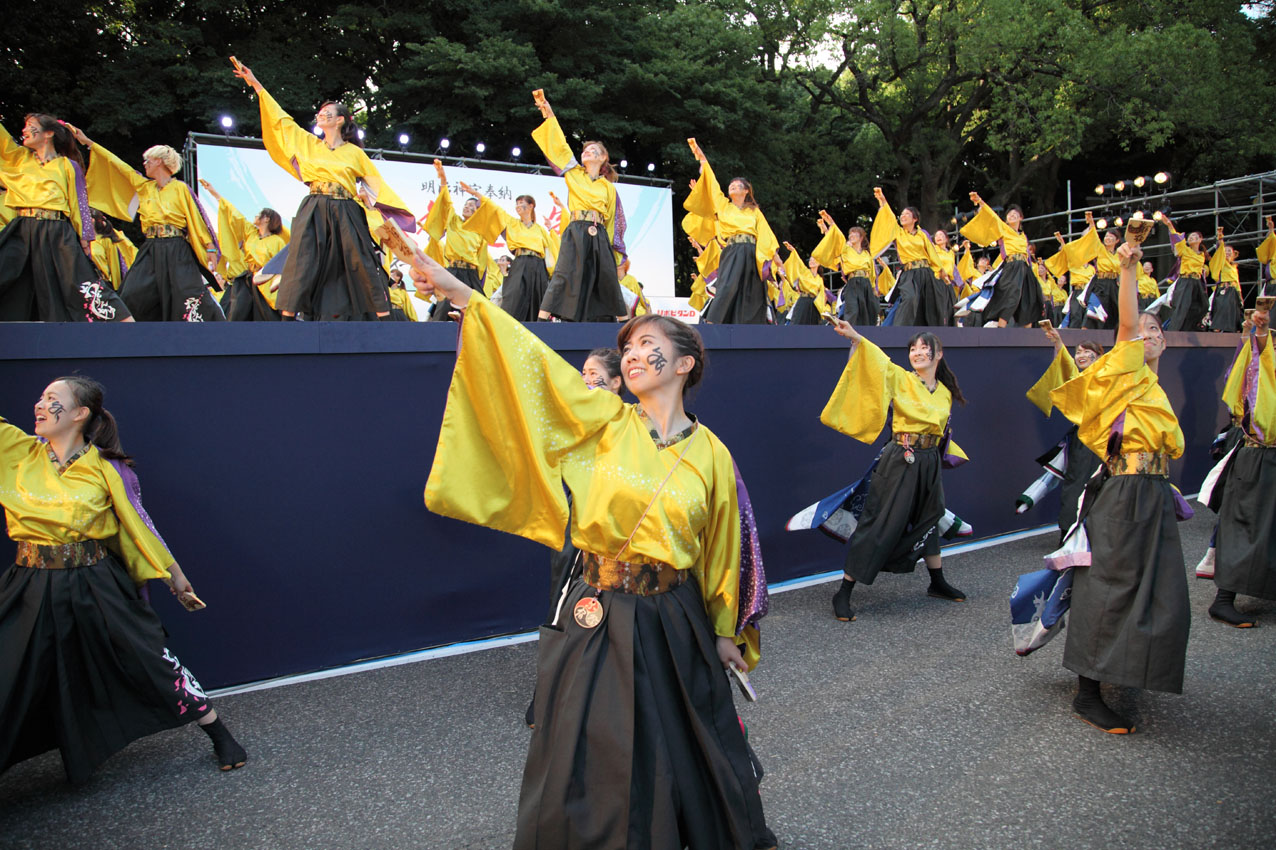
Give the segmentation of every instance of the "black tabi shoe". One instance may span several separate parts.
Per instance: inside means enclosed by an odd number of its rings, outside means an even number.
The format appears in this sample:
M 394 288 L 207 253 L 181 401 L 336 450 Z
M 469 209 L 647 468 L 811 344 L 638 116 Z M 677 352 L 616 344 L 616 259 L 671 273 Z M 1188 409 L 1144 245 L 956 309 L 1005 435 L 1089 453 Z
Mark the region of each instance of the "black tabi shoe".
M 243 747 L 235 740 L 219 717 L 217 721 L 199 727 L 212 739 L 219 765 L 219 769 L 224 772 L 243 767 L 246 763 L 247 754 Z
M 1208 610 L 1209 616 L 1214 620 L 1239 629 L 1254 628 L 1257 624 L 1253 618 L 1239 612 L 1234 606 L 1233 601 L 1222 601 L 1216 600 Z
M 930 586 L 927 591 L 928 596 L 955 602 L 962 602 L 966 601 L 966 597 L 964 593 L 947 582 L 945 578 L 941 575 L 936 575 L 932 574 Z
M 854 612 L 850 605 L 850 596 L 855 584 L 844 579 L 834 596 L 832 601 L 834 616 L 837 620 L 844 622 L 854 621 L 856 617 Z
M 1101 697 L 1087 696 L 1078 693 L 1073 702 L 1073 710 L 1082 721 L 1104 732 L 1111 734 L 1129 734 L 1135 731 L 1134 725 L 1108 707 Z
M 533 699 L 530 701 L 525 713 L 525 724 L 530 729 L 535 729 L 534 714 L 535 699 L 533 695 Z

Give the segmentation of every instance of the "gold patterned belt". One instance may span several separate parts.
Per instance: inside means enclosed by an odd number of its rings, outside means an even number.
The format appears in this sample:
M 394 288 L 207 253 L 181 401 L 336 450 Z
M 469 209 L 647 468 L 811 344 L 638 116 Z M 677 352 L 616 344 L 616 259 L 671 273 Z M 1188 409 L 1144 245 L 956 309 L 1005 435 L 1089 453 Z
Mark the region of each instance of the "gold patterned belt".
M 1246 432 L 1243 435 L 1243 446 L 1249 448 L 1271 449 L 1276 448 L 1276 444 L 1266 443 L 1261 442 Z
M 907 448 L 928 449 L 937 447 L 941 440 L 941 435 L 929 434 L 922 434 L 903 432 L 893 432 L 892 437 L 894 444 Z
M 1119 273 L 1097 272 L 1093 275 L 1093 279 L 1102 280 L 1117 280 L 1119 277 Z
M 1204 279 L 1204 271 L 1194 273 L 1180 273 L 1179 278 Z
M 15 211 L 18 216 L 21 217 L 45 220 L 64 220 L 68 218 L 64 213 L 59 211 L 41 208 L 16 208 Z
M 591 210 L 572 210 L 570 213 L 570 221 L 589 221 L 595 224 L 600 225 L 604 224 L 604 217 L 602 213 Z
M 687 571 L 676 569 L 669 565 L 624 562 L 587 552 L 582 552 L 583 568 L 583 581 L 598 590 L 615 591 L 643 596 L 657 595 L 673 589 L 685 582 Z
M 188 232 L 186 228 L 170 225 L 162 224 L 145 227 L 144 234 L 146 238 L 186 238 Z
M 916 260 L 914 261 L 910 261 L 903 264 L 903 270 L 909 270 L 926 268 L 930 268 L 929 262 L 925 260 Z
M 473 270 L 477 271 L 478 267 L 476 264 L 466 262 L 464 261 L 456 260 L 448 262 L 448 268 L 455 268 Z
M 736 234 L 725 239 L 724 242 L 727 245 L 738 244 L 756 244 L 757 240 L 755 235 L 740 233 L 742 234 Z
M 1007 263 L 1018 261 L 1026 263 L 1029 262 L 1029 258 L 1027 254 L 1007 254 L 1005 261 Z
M 40 569 L 67 569 L 88 566 L 103 560 L 107 554 L 107 550 L 101 542 L 93 540 L 52 545 L 39 544 L 23 541 L 17 543 L 17 554 L 16 563 L 21 566 Z
M 531 249 L 521 248 L 517 249 L 513 249 L 512 253 L 514 257 L 529 256 L 534 256 L 542 259 L 544 258 L 544 254 Z
M 354 195 L 348 191 L 345 187 L 338 183 L 322 181 L 315 181 L 308 184 L 310 195 L 322 195 L 344 200 L 355 200 Z
M 1146 475 L 1162 477 L 1168 477 L 1169 471 L 1169 456 L 1163 453 L 1153 452 L 1128 452 L 1109 458 L 1105 461 L 1109 474 L 1114 475 Z

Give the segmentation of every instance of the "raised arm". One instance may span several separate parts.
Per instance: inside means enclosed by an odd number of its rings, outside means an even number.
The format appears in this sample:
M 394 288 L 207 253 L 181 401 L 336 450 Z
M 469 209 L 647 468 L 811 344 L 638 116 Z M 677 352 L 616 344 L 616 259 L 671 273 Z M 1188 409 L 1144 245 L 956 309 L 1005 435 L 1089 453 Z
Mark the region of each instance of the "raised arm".
M 1139 313 L 1137 279 L 1137 273 L 1143 250 L 1137 245 L 1126 242 L 1118 247 L 1117 252 L 1120 262 L 1120 267 L 1118 302 L 1119 322 L 1116 337 L 1117 342 L 1132 340 L 1139 337 Z

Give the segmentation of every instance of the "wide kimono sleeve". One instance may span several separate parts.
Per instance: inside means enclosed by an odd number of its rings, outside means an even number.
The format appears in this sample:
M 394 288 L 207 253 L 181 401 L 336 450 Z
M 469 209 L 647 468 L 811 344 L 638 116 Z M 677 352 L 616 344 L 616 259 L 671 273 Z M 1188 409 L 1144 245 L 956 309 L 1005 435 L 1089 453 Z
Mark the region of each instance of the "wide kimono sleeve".
M 102 460 L 102 469 L 119 524 L 119 532 L 116 539 L 122 560 L 131 578 L 138 584 L 153 579 L 166 579 L 170 577 L 169 569 L 175 561 L 142 505 L 140 485 L 133 470 L 122 463 Z
M 310 132 L 300 127 L 280 106 L 268 92 L 263 89 L 259 93 L 259 105 L 263 142 L 270 157 L 274 162 L 298 180 L 302 180 L 301 162 L 306 158 L 307 151 L 322 143 Z
M 885 297 L 894 287 L 896 283 L 896 277 L 888 266 L 882 266 L 877 276 L 876 283 L 877 294 L 881 297 Z
M 29 453 L 38 440 L 0 416 L 0 485 L 7 489 L 13 489 L 20 463 Z
M 869 250 L 873 257 L 879 256 L 896 239 L 900 229 L 898 220 L 888 204 L 881 204 L 875 216 L 871 229 Z
M 122 266 L 131 267 L 135 260 L 138 250 L 137 248 L 125 234 L 117 231 L 116 235 L 117 239 L 115 243 L 119 253 L 122 262 Z M 127 268 L 122 268 L 122 273 L 127 271 Z
M 403 199 L 386 183 L 372 159 L 361 148 L 355 147 L 361 170 L 359 181 L 366 197 L 371 206 L 370 212 L 374 211 L 382 216 L 393 220 L 404 232 L 414 232 L 416 225 L 415 218 Z
M 480 196 L 480 202 L 477 209 L 466 223 L 467 228 L 481 236 L 487 244 L 492 244 L 499 240 L 500 234 L 519 221 L 486 197 Z
M 1144 351 L 1142 339 L 1120 341 L 1084 371 L 1050 393 L 1051 402 L 1067 419 L 1079 426 L 1078 435 L 1084 444 L 1101 457 L 1105 457 L 1112 426 L 1131 402 L 1143 396 L 1156 381 L 1156 375 L 1144 367 Z
M 756 222 L 756 240 L 755 258 L 760 277 L 767 278 L 770 272 L 770 266 L 780 246 L 779 242 L 765 217 L 760 210 L 755 210 Z
M 140 202 L 138 191 L 150 181 L 95 141 L 91 147 L 91 157 L 86 179 L 90 206 L 118 219 L 130 221 L 136 216 Z
M 1257 258 L 1261 264 L 1266 266 L 1276 261 L 1276 232 L 1269 232 L 1268 236 L 1257 246 L 1256 251 Z
M 811 257 L 817 261 L 821 266 L 830 269 L 841 270 L 841 256 L 846 244 L 846 239 L 838 227 L 829 227 L 821 240 L 811 253 Z
M 1065 244 L 1065 250 L 1069 268 L 1080 266 L 1097 258 L 1103 247 L 1096 228 L 1091 225 L 1081 237 Z
M 218 202 L 218 231 L 223 260 L 219 267 L 219 271 L 228 278 L 235 278 L 247 269 L 246 254 L 244 244 L 249 232 L 250 222 L 228 201 L 222 197 Z
M 1049 416 L 1054 408 L 1049 394 L 1080 374 L 1075 361 L 1066 348 L 1061 346 L 1043 376 L 1027 391 L 1026 396 L 1044 415 Z
M 71 172 L 71 178 L 69 182 L 68 202 L 70 219 L 81 239 L 91 243 L 96 237 L 88 195 L 86 172 L 80 164 L 67 158 L 67 166 Z
M 16 169 L 21 167 L 27 158 L 33 155 L 29 150 L 15 141 L 7 129 L 0 125 L 0 162 L 7 168 Z
M 730 202 L 721 189 L 714 172 L 708 162 L 704 160 L 702 164 L 701 173 L 695 185 L 684 204 L 684 208 L 693 214 L 712 221 L 723 207 Z M 707 241 L 698 239 L 702 244 Z
M 532 133 L 533 138 L 550 164 L 559 175 L 580 166 L 568 143 L 556 116 L 551 114 Z
M 961 228 L 960 233 L 966 238 L 973 242 L 982 246 L 989 246 L 997 242 L 1005 236 L 1007 227 L 999 216 L 985 203 L 981 203 L 975 216 Z
M 1219 240 L 1218 245 L 1210 259 L 1208 269 L 1210 277 L 1217 282 L 1222 282 L 1224 271 L 1227 267 L 1226 254 L 1226 247 L 1223 240 Z
M 866 339 L 860 339 L 820 417 L 820 421 L 827 426 L 862 442 L 872 443 L 884 427 L 899 375 L 904 373 L 878 346 Z
M 1253 334 L 1246 337 L 1239 348 L 1222 393 L 1222 400 L 1229 410 L 1234 422 L 1240 423 L 1261 442 L 1270 443 L 1276 432 L 1276 354 L 1273 350 L 1272 338 L 1269 334 L 1261 339 Z M 1247 415 L 1250 421 L 1244 422 Z
M 716 219 L 712 217 L 705 217 L 689 211 L 683 218 L 681 223 L 682 231 L 703 246 L 716 238 Z M 690 197 L 684 203 L 684 209 L 686 203 L 690 201 Z
M 516 320 L 477 292 L 472 294 L 460 330 L 461 341 L 434 460 L 425 491 L 425 503 L 432 512 L 529 538 L 556 550 L 562 547 L 568 520 L 568 507 L 563 485 L 563 460 L 568 453 L 577 452 L 623 415 L 624 403 L 613 393 L 589 390 L 575 369 Z
M 187 222 L 187 241 L 201 264 L 207 263 L 206 254 L 215 254 L 214 268 L 220 260 L 220 250 L 213 225 L 202 205 L 194 193 L 187 184 L 179 181 L 178 186 L 183 214 Z

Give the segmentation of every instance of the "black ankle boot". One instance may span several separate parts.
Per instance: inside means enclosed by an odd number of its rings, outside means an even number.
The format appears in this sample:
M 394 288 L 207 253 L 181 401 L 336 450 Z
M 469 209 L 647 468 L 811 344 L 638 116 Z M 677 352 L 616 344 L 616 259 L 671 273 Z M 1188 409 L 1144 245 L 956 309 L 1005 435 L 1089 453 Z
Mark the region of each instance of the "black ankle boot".
M 199 727 L 209 736 L 212 741 L 219 764 L 219 768 L 223 771 L 227 771 L 237 768 L 243 767 L 246 762 L 247 754 L 243 747 L 235 740 L 220 718 L 213 722 Z
M 1074 712 L 1085 722 L 1109 734 L 1128 734 L 1135 731 L 1134 726 L 1127 720 L 1116 713 L 1103 701 L 1097 680 L 1079 676 L 1079 685 L 1077 694 L 1073 702 Z
M 928 596 L 962 603 L 966 598 L 964 593 L 947 582 L 942 573 L 942 568 L 928 569 L 930 576 L 930 585 L 927 592 Z
M 856 620 L 854 612 L 850 605 L 850 597 L 855 585 L 854 580 L 844 578 L 833 598 L 833 609 L 835 618 L 840 621 L 847 622 Z
M 1234 606 L 1236 592 L 1224 590 L 1220 588 L 1217 591 L 1216 598 L 1208 610 L 1209 616 L 1218 621 L 1237 628 L 1253 628 L 1256 624 L 1255 619 L 1239 612 Z
M 535 694 L 527 707 L 525 714 L 525 724 L 530 730 L 535 728 L 534 712 L 535 702 Z

